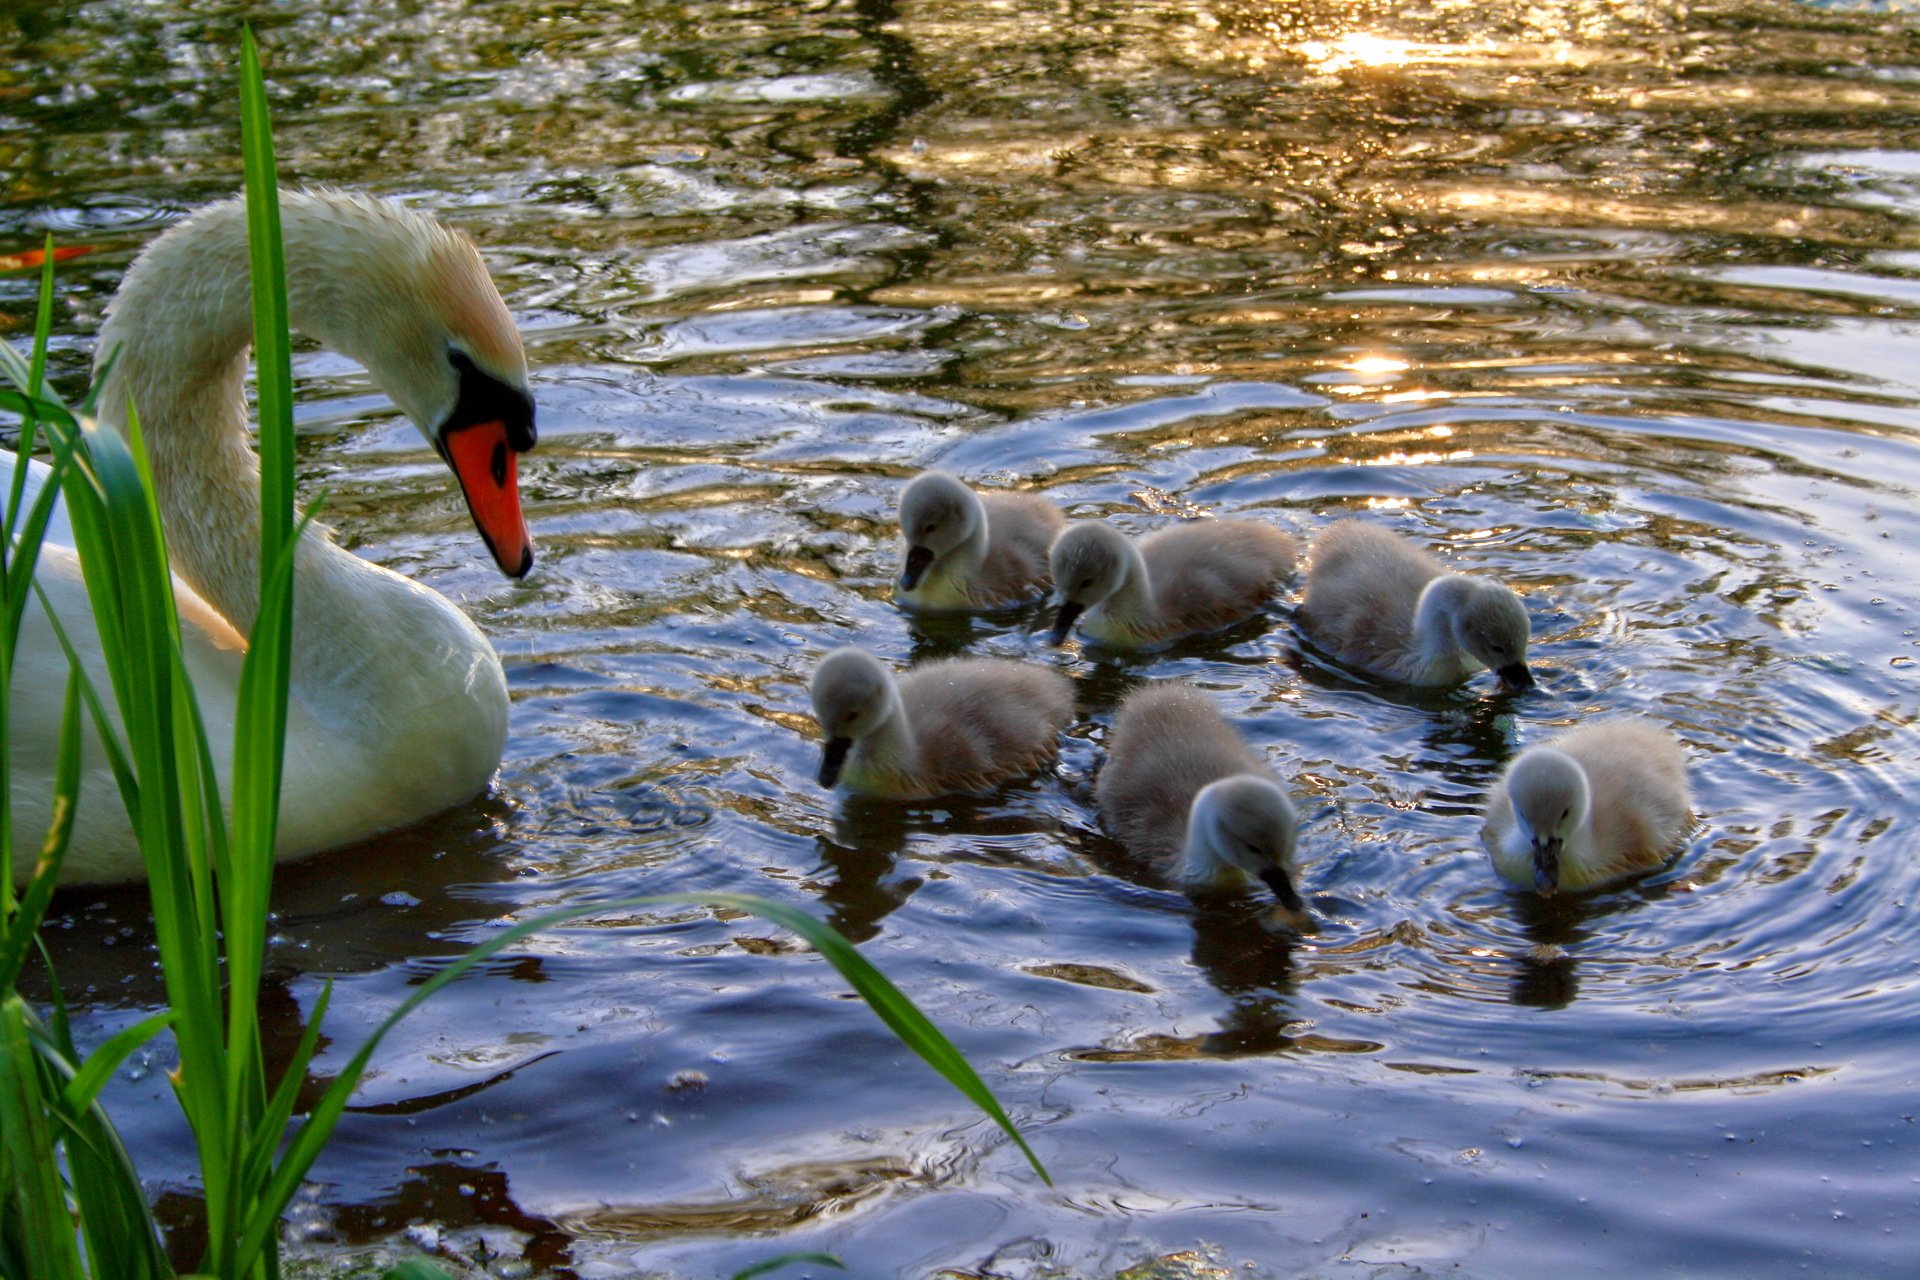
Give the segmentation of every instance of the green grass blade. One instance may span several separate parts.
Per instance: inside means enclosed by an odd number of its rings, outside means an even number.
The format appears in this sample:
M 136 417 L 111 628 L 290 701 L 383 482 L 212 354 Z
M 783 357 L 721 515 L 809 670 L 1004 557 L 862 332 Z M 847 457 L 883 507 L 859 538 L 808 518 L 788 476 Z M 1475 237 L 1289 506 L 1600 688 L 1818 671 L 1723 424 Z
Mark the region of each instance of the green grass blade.
M 63 1028 L 28 1027 L 39 1055 L 48 1114 L 62 1128 L 70 1184 L 86 1244 L 86 1257 L 92 1275 L 100 1280 L 154 1280 L 171 1274 L 147 1202 L 146 1195 L 123 1143 L 93 1096 L 83 1106 L 75 1105 L 82 1095 L 98 1094 L 98 1083 L 75 1083 L 88 1074 L 102 1084 L 133 1046 L 126 1042 L 148 1038 L 171 1018 L 163 1013 L 116 1037 L 76 1070 L 74 1049 Z
M 731 1280 L 748 1280 L 792 1264 L 805 1263 L 828 1266 L 845 1271 L 845 1264 L 833 1255 L 817 1252 L 795 1252 L 781 1255 L 753 1265 L 734 1274 Z
M 52 387 L 36 386 L 33 362 L 21 355 L 10 343 L 0 342 L 0 375 L 13 385 L 21 402 L 29 406 L 29 412 L 44 412 L 42 406 L 49 407 L 68 420 L 75 421 L 75 413 Z M 15 413 L 21 410 L 9 406 Z
M 0 1216 L 17 1224 L 18 1236 L 10 1242 L 23 1253 L 24 1274 L 37 1280 L 84 1280 L 85 1274 L 56 1155 L 41 1084 L 42 1077 L 30 1036 L 31 1015 L 22 999 L 9 993 L 0 999 Z
M 72 672 L 68 678 L 57 757 L 51 821 L 35 871 L 5 930 L 0 933 L 0 991 L 12 990 L 25 959 L 29 940 L 34 936 L 53 893 L 70 838 L 78 796 L 81 755 L 79 672 Z
M 271 1216 L 262 1212 L 234 1261 L 242 1271 L 270 1238 L 282 1213 L 339 1121 L 371 1058 L 387 1034 L 424 1001 L 486 959 L 530 935 L 573 920 L 616 911 L 676 903 L 731 909 L 753 914 L 792 929 L 816 948 L 896 1034 L 1007 1132 L 1045 1183 L 1051 1186 L 1051 1178 L 988 1089 L 956 1049 L 918 1009 L 831 927 L 791 906 L 747 895 L 689 893 L 641 896 L 572 908 L 524 921 L 461 955 L 413 990 L 383 1019 L 329 1086 L 287 1147 L 263 1198 L 262 1209 L 272 1208 Z
M 748 911 L 796 932 L 837 969 L 895 1035 L 986 1114 L 1013 1140 L 1043 1182 L 1052 1186 L 1049 1174 L 986 1086 L 960 1052 L 899 989 L 833 928 L 792 906 L 742 895 L 695 894 L 673 895 L 673 899 Z
M 252 1135 L 252 1143 L 244 1158 L 243 1173 L 251 1185 L 264 1186 L 271 1178 L 273 1160 L 292 1116 L 313 1055 L 317 1048 L 325 1015 L 330 1004 L 333 988 L 331 981 L 325 983 L 307 1019 L 307 1026 L 300 1041 L 285 1067 L 279 1083 Z
M 452 1280 L 448 1273 L 434 1264 L 423 1259 L 409 1259 L 383 1273 L 383 1280 Z
M 236 902 L 231 915 L 250 923 L 257 911 L 263 927 L 282 771 L 291 645 L 291 548 L 294 537 L 294 437 L 290 339 L 277 175 L 268 105 L 257 45 L 250 29 L 243 31 L 240 94 L 259 417 L 260 493 L 260 607 L 253 624 L 242 687 L 235 747 L 233 846 L 237 856 L 260 859 L 266 869 L 241 878 L 247 901 Z M 250 944 L 229 947 L 237 955 L 252 954 Z
M 93 1107 L 101 1090 L 125 1059 L 173 1023 L 174 1014 L 169 1009 L 153 1015 L 117 1033 L 88 1056 L 63 1091 L 62 1104 L 68 1111 L 77 1114 Z

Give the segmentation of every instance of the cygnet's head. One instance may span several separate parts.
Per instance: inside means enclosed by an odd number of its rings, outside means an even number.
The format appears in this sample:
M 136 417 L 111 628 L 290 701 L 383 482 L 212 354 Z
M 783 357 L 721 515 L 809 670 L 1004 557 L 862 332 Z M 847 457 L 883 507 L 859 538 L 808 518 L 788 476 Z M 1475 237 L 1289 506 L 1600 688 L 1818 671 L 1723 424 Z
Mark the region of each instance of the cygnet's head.
M 1212 865 L 1230 867 L 1266 884 L 1275 894 L 1280 922 L 1297 929 L 1310 928 L 1310 918 L 1291 878 L 1299 822 L 1293 806 L 1283 789 L 1271 780 L 1249 772 L 1220 779 L 1199 790 L 1190 808 L 1187 852 L 1190 868 L 1197 871 Z
M 1547 745 L 1529 748 L 1514 760 L 1507 774 L 1507 793 L 1517 827 L 1532 849 L 1535 887 L 1544 895 L 1556 894 L 1560 886 L 1560 859 L 1567 840 L 1587 822 L 1590 809 L 1590 787 L 1584 770 L 1571 756 Z
M 1103 521 L 1074 522 L 1055 540 L 1050 553 L 1051 572 L 1060 602 L 1050 640 L 1056 646 L 1064 642 L 1081 613 L 1111 597 L 1124 584 L 1134 555 L 1124 535 Z
M 874 731 L 898 710 L 898 696 L 891 672 L 876 658 L 862 649 L 847 647 L 829 653 L 818 663 L 809 688 L 814 713 L 827 740 L 818 779 L 822 786 L 834 787 L 853 743 Z
M 984 507 L 970 488 L 952 475 L 938 471 L 928 471 L 915 478 L 902 492 L 899 507 L 900 532 L 906 548 L 900 580 L 901 589 L 914 590 L 927 569 L 939 559 L 980 534 L 985 518 Z
M 1455 618 L 1455 634 L 1462 649 L 1497 675 L 1509 690 L 1522 691 L 1532 688 L 1535 682 L 1526 660 L 1531 624 L 1522 601 L 1511 589 L 1498 582 L 1475 578 L 1473 588 L 1465 597 Z

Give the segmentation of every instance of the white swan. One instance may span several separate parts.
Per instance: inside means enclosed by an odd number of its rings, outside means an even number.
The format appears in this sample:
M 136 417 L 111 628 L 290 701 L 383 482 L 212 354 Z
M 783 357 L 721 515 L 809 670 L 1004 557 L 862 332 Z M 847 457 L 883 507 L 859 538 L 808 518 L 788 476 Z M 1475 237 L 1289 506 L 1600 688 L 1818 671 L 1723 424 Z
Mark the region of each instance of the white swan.
M 1535 684 L 1526 660 L 1530 624 L 1524 605 L 1510 588 L 1489 578 L 1446 572 L 1434 558 L 1387 529 L 1356 519 L 1343 519 L 1320 532 L 1312 546 L 1300 619 L 1312 639 L 1343 662 L 1391 680 L 1425 687 L 1457 683 L 1483 667 L 1493 670 L 1509 690 L 1526 690 Z
M 1056 671 L 1032 664 L 1000 659 L 954 659 L 923 664 L 896 680 L 887 666 L 867 651 L 849 646 L 827 654 L 817 666 L 810 687 L 811 703 L 826 740 L 819 781 L 828 788 L 842 782 L 851 791 L 900 799 L 920 799 L 949 794 L 979 792 L 1040 770 L 1054 759 L 1059 734 L 1071 719 L 1074 702 L 1071 682 Z
M 1036 494 L 1009 492 L 978 493 L 947 472 L 926 471 L 903 489 L 899 505 L 901 534 L 905 549 L 896 595 L 901 604 L 915 609 L 956 611 L 990 609 L 1019 604 L 1045 594 L 1051 584 L 1047 553 L 1066 521 L 1058 506 Z
M 1298 819 L 1284 788 L 1205 695 L 1182 685 L 1150 685 L 1129 696 L 1121 706 L 1108 740 L 1108 757 L 1095 785 L 1102 821 L 1130 853 L 1156 862 L 1188 889 L 1231 887 L 1258 878 L 1276 897 L 1275 921 L 1295 929 L 1311 929 L 1311 918 L 1295 887 Z
M 1517 755 L 1489 797 L 1482 837 L 1502 878 L 1546 895 L 1598 887 L 1663 865 L 1681 845 L 1691 821 L 1685 756 L 1671 731 L 1637 720 L 1610 720 L 1573 729 Z
M 277 859 L 296 857 L 420 819 L 480 792 L 497 768 L 504 748 L 508 701 L 502 668 L 487 639 L 457 607 L 437 593 L 340 549 L 319 529 L 309 529 L 296 551 L 292 677 Z M 244 391 L 251 327 L 244 207 L 234 200 L 206 208 L 151 243 L 127 273 L 100 334 L 95 369 L 115 355 L 100 401 L 103 419 L 118 426 L 130 397 L 139 414 L 173 562 L 186 662 L 205 717 L 223 795 L 227 794 L 240 664 L 257 605 L 258 486 Z M 534 444 L 533 409 L 519 336 L 472 243 L 428 218 L 367 198 L 337 193 L 283 193 L 281 206 L 292 326 L 362 364 L 455 470 L 476 523 L 505 573 L 524 576 L 533 557 L 516 490 L 516 454 Z M 47 824 L 67 662 L 39 605 L 27 609 L 11 689 L 11 786 L 17 848 L 32 848 Z M 65 882 L 143 879 L 145 869 L 100 744 L 89 740 Z M 37 577 L 103 695 L 109 686 L 70 533 L 60 519 L 43 547 Z M 0 486 L 10 483 L 15 457 L 0 454 Z
M 1253 615 L 1277 594 L 1297 560 L 1297 543 L 1291 535 L 1257 520 L 1197 520 L 1155 532 L 1136 542 L 1103 521 L 1076 521 L 1055 541 L 1049 559 L 1059 601 L 1051 643 L 1061 645 L 1084 612 L 1082 631 L 1093 642 L 1115 648 L 1140 648 L 1227 626 Z

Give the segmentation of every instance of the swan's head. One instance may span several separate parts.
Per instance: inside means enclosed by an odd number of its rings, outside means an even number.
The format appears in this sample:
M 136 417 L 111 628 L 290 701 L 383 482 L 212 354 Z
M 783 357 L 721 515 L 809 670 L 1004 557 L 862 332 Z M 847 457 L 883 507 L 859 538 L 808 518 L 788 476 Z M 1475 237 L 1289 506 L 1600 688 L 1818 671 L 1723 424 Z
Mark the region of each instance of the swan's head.
M 862 649 L 847 647 L 828 653 L 817 665 L 810 686 L 811 705 L 827 741 L 818 780 L 824 787 L 834 787 L 853 743 L 871 733 L 897 712 L 898 696 L 891 672 L 877 658 Z
M 1190 806 L 1186 856 L 1189 878 L 1206 880 L 1226 869 L 1265 883 L 1274 893 L 1277 904 L 1276 919 L 1295 929 L 1311 928 L 1310 917 L 1292 879 L 1298 827 L 1297 813 L 1283 789 L 1272 780 L 1250 772 L 1220 779 L 1199 790 Z
M 1587 823 L 1591 801 L 1589 783 L 1583 768 L 1570 755 L 1547 745 L 1529 748 L 1514 760 L 1506 776 L 1507 794 L 1518 831 L 1531 847 L 1535 887 L 1545 896 L 1559 891 L 1561 879 L 1561 858 L 1569 838 Z
M 1071 524 L 1054 543 L 1050 555 L 1051 574 L 1060 600 L 1050 642 L 1057 646 L 1064 642 L 1081 613 L 1113 596 L 1125 582 L 1135 554 L 1124 535 L 1103 521 L 1084 521 Z
M 517 488 L 517 455 L 535 446 L 536 434 L 525 356 L 517 330 L 473 242 L 429 217 L 363 196 L 323 191 L 283 195 L 282 210 L 293 324 L 362 363 L 454 471 L 476 525 L 503 572 L 517 578 L 530 571 L 534 555 Z
M 985 511 L 978 497 L 962 482 L 946 472 L 928 471 L 915 478 L 902 492 L 899 507 L 901 536 L 906 548 L 900 580 L 901 589 L 912 591 L 933 562 L 981 534 L 985 521 Z
M 1461 649 L 1497 675 L 1509 690 L 1520 691 L 1532 688 L 1535 682 L 1526 660 L 1531 624 L 1521 599 L 1504 584 L 1474 577 L 1472 590 L 1466 594 L 1454 619 L 1456 639 Z

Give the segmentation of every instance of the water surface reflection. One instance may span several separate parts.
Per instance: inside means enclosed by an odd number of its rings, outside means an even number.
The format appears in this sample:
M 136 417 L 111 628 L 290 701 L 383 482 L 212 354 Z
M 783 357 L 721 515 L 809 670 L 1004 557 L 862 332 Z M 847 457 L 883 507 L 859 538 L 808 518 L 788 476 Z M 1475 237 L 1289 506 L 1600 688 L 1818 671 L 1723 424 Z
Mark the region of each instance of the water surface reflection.
M 499 644 L 516 702 L 498 793 L 430 825 L 290 869 L 280 883 L 272 1028 L 289 1037 L 329 976 L 338 984 L 322 1073 L 422 976 L 499 925 L 552 906 L 687 888 L 763 892 L 831 918 L 949 1029 L 1027 1129 L 1060 1184 L 1051 1191 L 851 1003 L 821 962 L 762 924 L 687 908 L 611 915 L 537 938 L 431 1004 L 390 1042 L 296 1222 L 302 1237 L 364 1238 L 433 1220 L 447 1249 L 498 1248 L 547 1269 L 722 1274 L 787 1249 L 829 1249 L 870 1275 L 1103 1273 L 1199 1243 L 1272 1274 L 1654 1270 L 1898 1274 L 1915 1154 L 1906 1015 L 1913 1005 L 1916 616 L 1920 93 L 1909 18 L 1742 0 L 1697 4 L 1011 3 L 360 4 L 303 0 L 261 11 L 288 174 L 373 189 L 435 210 L 479 239 L 528 337 L 544 438 L 524 469 L 541 571 L 519 586 L 492 574 L 433 455 L 343 361 L 302 354 L 302 477 L 348 545 L 458 598 Z M 1041 609 L 962 621 L 904 618 L 891 607 L 893 490 L 930 463 L 1146 530 L 1191 515 L 1257 515 L 1300 534 L 1357 512 L 1515 584 L 1533 617 L 1542 689 L 1514 699 L 1484 681 L 1429 694 L 1354 680 L 1295 634 L 1287 601 L 1252 625 L 1141 657 L 1045 647 Z M 79 380 L 102 303 L 139 242 L 236 181 L 229 52 L 194 6 L 63 1 L 0 17 L 0 252 L 55 234 L 92 250 L 63 271 L 58 375 Z M 1303 885 L 1323 929 L 1295 940 L 1265 932 L 1251 896 L 1188 901 L 1100 834 L 1090 784 L 1115 703 L 1146 679 L 1192 680 L 1217 696 L 1304 802 Z M 1081 705 L 1056 774 L 987 799 L 882 809 L 821 794 L 803 689 L 818 655 L 858 639 L 898 664 L 967 651 L 1061 663 Z M 1550 905 L 1499 886 L 1476 844 L 1481 797 L 1513 750 L 1587 716 L 1626 710 L 1672 722 L 1692 756 L 1702 825 L 1673 868 L 1603 896 Z M 158 1003 L 138 895 L 77 893 L 61 902 L 55 954 L 88 1036 L 103 1039 Z M 176 1206 L 192 1168 L 153 1055 L 114 1086 L 131 1143 Z M 20 332 L 32 282 L 0 276 L 0 325 Z

